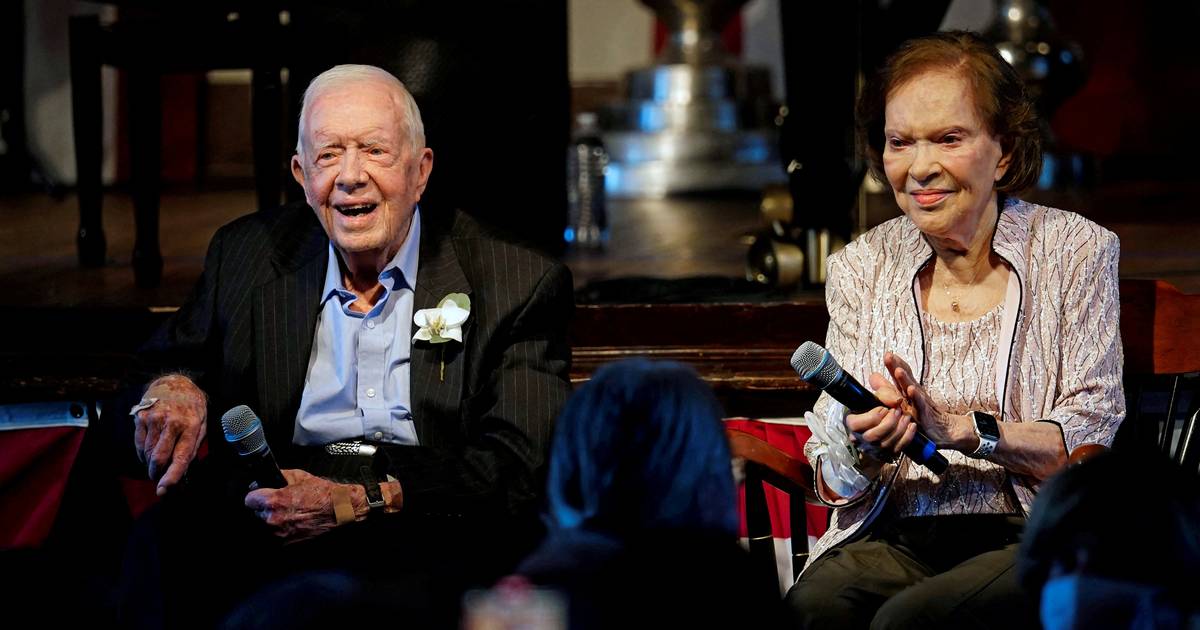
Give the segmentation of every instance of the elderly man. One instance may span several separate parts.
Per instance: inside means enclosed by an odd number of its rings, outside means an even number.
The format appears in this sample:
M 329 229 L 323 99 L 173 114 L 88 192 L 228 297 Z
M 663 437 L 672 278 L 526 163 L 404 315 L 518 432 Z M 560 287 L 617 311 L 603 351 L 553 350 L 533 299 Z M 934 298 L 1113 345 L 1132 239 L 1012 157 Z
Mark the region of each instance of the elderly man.
M 261 521 L 269 532 L 286 541 L 350 540 L 361 555 L 380 552 L 379 542 L 430 546 L 411 532 L 420 519 L 440 524 L 419 531 L 449 532 L 441 523 L 497 523 L 496 518 L 529 512 L 541 483 L 536 475 L 556 412 L 569 393 L 566 329 L 573 307 L 571 279 L 565 267 L 525 249 L 490 238 L 462 213 L 441 217 L 417 209 L 434 164 L 415 102 L 395 76 L 371 66 L 337 66 L 316 77 L 305 93 L 292 171 L 312 211 L 290 206 L 246 216 L 220 229 L 211 242 L 202 279 L 190 300 L 153 341 L 181 370 L 153 381 L 135 414 L 135 446 L 166 505 L 206 487 L 230 488 L 244 504 L 236 509 Z M 221 435 L 221 413 L 242 403 L 256 411 L 288 486 L 247 491 L 237 458 Z M 310 462 L 337 460 L 323 448 L 331 443 L 349 451 L 375 452 L 368 471 L 335 481 Z M 454 322 L 425 311 L 447 304 L 447 298 L 458 305 Z M 377 562 L 404 566 L 408 557 L 373 558 Z M 196 458 L 209 434 L 207 458 Z

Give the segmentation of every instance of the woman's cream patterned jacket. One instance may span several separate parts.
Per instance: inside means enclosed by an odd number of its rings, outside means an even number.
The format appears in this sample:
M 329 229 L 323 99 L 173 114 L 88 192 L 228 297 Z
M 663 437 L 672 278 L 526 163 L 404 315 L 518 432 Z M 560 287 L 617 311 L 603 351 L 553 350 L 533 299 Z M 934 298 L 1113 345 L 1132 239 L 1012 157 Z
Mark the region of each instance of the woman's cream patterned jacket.
M 1077 214 L 1008 198 L 1000 212 L 992 246 L 1015 273 L 1011 273 L 1001 327 L 1000 352 L 1009 356 L 996 361 L 995 386 L 1005 422 L 1049 421 L 1061 426 L 1067 452 L 1085 442 L 1109 445 L 1126 411 L 1122 386 L 1122 351 L 1119 328 L 1118 262 L 1120 241 L 1113 233 Z M 884 373 L 883 354 L 892 350 L 910 363 L 918 379 L 926 372 L 917 273 L 934 258 L 933 250 L 910 219 L 902 216 L 875 227 L 829 259 L 826 292 L 830 321 L 825 346 L 848 372 L 865 384 L 871 371 Z M 879 512 L 893 483 L 904 482 L 903 467 L 915 465 L 904 456 L 885 467 L 877 482 L 857 501 L 834 510 L 830 529 L 813 547 L 808 563 L 836 545 L 854 538 Z M 1010 473 L 1009 478 L 1022 509 L 1028 513 L 1038 486 L 1038 481 Z M 822 393 L 814 410 L 822 418 L 832 399 Z M 811 453 L 816 443 L 811 439 L 804 449 L 818 471 L 820 466 Z

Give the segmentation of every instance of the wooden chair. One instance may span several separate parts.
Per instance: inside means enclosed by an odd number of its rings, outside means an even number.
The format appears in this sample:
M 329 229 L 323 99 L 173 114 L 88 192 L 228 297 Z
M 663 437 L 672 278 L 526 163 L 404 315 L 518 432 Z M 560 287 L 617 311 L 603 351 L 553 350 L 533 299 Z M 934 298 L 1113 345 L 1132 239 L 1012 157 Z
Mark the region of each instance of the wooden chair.
M 808 516 L 807 505 L 822 505 L 816 497 L 814 474 L 810 465 L 762 439 L 739 430 L 731 429 L 727 431 L 733 457 L 742 463 L 744 474 L 744 503 L 742 507 L 745 515 L 751 560 L 765 580 L 769 577 L 783 593 L 790 587 L 807 561 L 808 551 Z M 764 482 L 789 496 L 790 536 L 791 540 L 790 573 L 779 567 L 779 558 L 774 541 L 776 532 L 772 528 Z
M 1200 439 L 1196 435 L 1197 416 L 1200 412 L 1200 295 L 1185 295 L 1168 283 L 1158 280 L 1129 280 L 1121 282 L 1122 336 L 1125 352 L 1125 384 L 1127 396 L 1127 415 L 1114 444 L 1115 449 L 1159 450 L 1193 473 L 1200 472 Z M 1164 413 L 1157 413 L 1152 409 L 1155 397 L 1167 399 Z M 1176 432 L 1176 421 L 1182 417 L 1184 421 Z
M 1182 427 L 1181 434 L 1174 455 L 1177 463 L 1187 470 L 1194 472 L 1200 472 L 1200 439 L 1197 435 L 1196 423 L 1200 415 L 1200 409 L 1197 409 Z

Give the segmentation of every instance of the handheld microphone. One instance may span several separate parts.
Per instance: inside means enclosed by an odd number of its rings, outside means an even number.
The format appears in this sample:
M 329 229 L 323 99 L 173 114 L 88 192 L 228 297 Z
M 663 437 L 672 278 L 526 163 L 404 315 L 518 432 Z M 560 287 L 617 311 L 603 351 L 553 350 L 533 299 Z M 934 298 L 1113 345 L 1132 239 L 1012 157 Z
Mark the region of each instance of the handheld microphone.
M 790 364 L 801 378 L 823 390 L 833 398 L 844 405 L 853 413 L 863 413 L 883 405 L 872 392 L 867 389 L 842 368 L 825 348 L 811 341 L 807 341 L 794 352 Z M 937 475 L 944 473 L 948 465 L 946 458 L 937 451 L 936 445 L 918 429 L 912 440 L 902 451 L 911 459 L 925 466 Z
M 265 439 L 261 421 L 247 405 L 239 405 L 226 412 L 222 417 L 221 422 L 225 439 L 243 459 L 248 469 L 252 480 L 251 489 L 264 488 L 281 488 L 287 486 L 286 480 L 283 476 Z

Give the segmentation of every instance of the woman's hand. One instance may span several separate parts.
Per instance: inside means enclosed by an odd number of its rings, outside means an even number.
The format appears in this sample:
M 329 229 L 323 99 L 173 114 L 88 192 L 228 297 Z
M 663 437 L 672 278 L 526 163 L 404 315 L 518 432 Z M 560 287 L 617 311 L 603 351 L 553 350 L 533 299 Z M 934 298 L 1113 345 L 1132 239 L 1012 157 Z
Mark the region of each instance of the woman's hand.
M 908 403 L 895 387 L 882 374 L 872 373 L 868 380 L 876 396 L 884 405 L 861 414 L 849 414 L 846 418 L 846 425 L 851 434 L 851 439 L 861 451 L 877 462 L 881 463 L 893 461 L 912 439 L 918 427 L 913 419 Z M 877 467 L 868 463 L 864 472 L 869 474 Z
M 1000 422 L 1000 440 L 988 460 L 1018 474 L 1028 475 L 1038 479 L 1044 479 L 1066 465 L 1067 455 L 1061 429 L 1052 422 Z M 884 358 L 885 364 L 907 401 L 902 406 L 911 404 L 910 412 L 923 432 L 939 449 L 953 449 L 970 455 L 978 448 L 979 439 L 974 430 L 974 423 L 970 416 L 945 413 L 935 405 L 921 386 L 917 384 L 908 363 L 890 351 Z M 872 375 L 872 387 L 878 388 Z
M 887 352 L 884 357 L 885 366 L 893 378 L 899 392 L 905 400 L 904 407 L 915 420 L 924 434 L 939 448 L 973 451 L 977 440 L 974 434 L 973 425 L 967 416 L 944 413 L 932 400 L 912 375 L 912 370 L 904 360 L 893 352 Z M 875 387 L 874 379 L 871 386 Z

